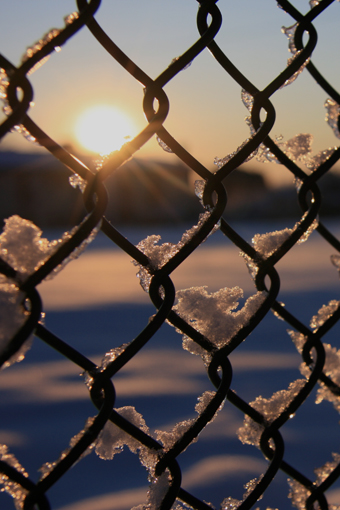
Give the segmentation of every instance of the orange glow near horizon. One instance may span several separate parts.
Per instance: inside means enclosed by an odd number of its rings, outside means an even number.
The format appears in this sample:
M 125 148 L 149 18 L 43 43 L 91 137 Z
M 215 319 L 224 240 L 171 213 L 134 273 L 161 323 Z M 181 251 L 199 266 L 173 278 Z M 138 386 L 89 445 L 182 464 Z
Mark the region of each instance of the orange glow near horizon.
M 96 105 L 85 110 L 78 118 L 75 125 L 75 133 L 78 143 L 88 151 L 97 153 L 102 155 L 106 155 L 121 148 L 121 146 L 136 134 L 137 129 L 134 123 L 126 113 L 113 106 L 104 105 Z

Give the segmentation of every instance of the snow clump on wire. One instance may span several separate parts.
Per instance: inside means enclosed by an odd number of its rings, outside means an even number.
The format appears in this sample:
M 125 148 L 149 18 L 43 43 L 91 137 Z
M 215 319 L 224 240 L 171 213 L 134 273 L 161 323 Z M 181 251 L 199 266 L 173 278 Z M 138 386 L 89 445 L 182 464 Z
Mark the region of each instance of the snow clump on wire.
M 216 348 L 220 348 L 228 344 L 237 332 L 248 323 L 251 318 L 261 306 L 266 297 L 266 292 L 258 292 L 247 299 L 242 308 L 236 310 L 239 305 L 239 301 L 243 296 L 243 291 L 240 287 L 224 288 L 214 293 L 209 294 L 205 286 L 201 287 L 194 287 L 179 291 L 175 294 L 178 301 L 174 309 L 178 314 L 211 342 Z M 194 354 L 200 354 L 204 359 L 206 352 L 192 340 L 185 335 L 183 338 L 183 348 Z
M 23 283 L 32 273 L 38 270 L 57 249 L 62 244 L 70 238 L 73 232 L 65 233 L 61 239 L 50 241 L 42 236 L 42 232 L 34 223 L 15 215 L 4 220 L 5 224 L 3 231 L 0 235 L 0 258 L 17 272 L 16 280 Z M 0 273 L 0 353 L 4 352 L 13 337 L 26 321 L 29 313 L 25 308 L 25 295 L 20 290 L 17 282 Z M 88 238 L 48 276 L 49 279 L 56 274 L 71 260 L 77 257 L 83 249 L 93 238 L 97 231 L 97 227 Z M 2 366 L 6 367 L 23 359 L 26 351 L 30 348 L 31 339 L 29 338 L 18 352 Z

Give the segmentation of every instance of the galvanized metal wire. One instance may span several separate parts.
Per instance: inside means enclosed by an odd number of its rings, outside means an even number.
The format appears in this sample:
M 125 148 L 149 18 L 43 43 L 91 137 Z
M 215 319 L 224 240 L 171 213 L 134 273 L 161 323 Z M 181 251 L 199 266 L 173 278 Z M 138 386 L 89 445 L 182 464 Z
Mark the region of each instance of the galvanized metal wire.
M 166 472 L 168 485 L 159 503 L 160 510 L 170 509 L 176 501 L 198 510 L 207 510 L 212 507 L 181 487 L 181 455 L 213 418 L 224 401 L 227 410 L 234 406 L 260 426 L 260 448 L 268 467 L 240 503 L 225 503 L 225 508 L 251 509 L 256 503 L 281 470 L 305 489 L 305 498 L 298 507 L 328 509 L 326 492 L 340 476 L 340 464 L 334 465 L 319 483 L 286 462 L 281 428 L 300 408 L 320 383 L 336 396 L 340 395 L 339 385 L 325 370 L 324 336 L 337 322 L 340 316 L 340 307 L 336 306 L 332 314 L 315 330 L 299 320 L 294 310 L 289 310 L 280 303 L 280 273 L 276 265 L 313 228 L 339 253 L 340 242 L 322 222 L 319 183 L 340 159 L 340 148 L 336 149 L 309 174 L 304 170 L 269 136 L 275 123 L 275 109 L 270 98 L 297 75 L 303 67 L 340 109 L 340 95 L 314 65 L 311 59 L 317 43 L 317 33 L 313 23 L 335 0 L 310 1 L 310 11 L 304 15 L 289 1 L 281 0 L 276 3 L 289 14 L 296 25 L 292 38 L 295 53 L 288 66 L 261 90 L 230 61 L 226 52 L 215 42 L 216 35 L 224 28 L 217 0 L 198 0 L 197 20 L 198 38 L 183 54 L 155 78 L 151 77 L 114 43 L 114 34 L 107 35 L 95 19 L 101 0 L 77 0 L 77 11 L 68 24 L 17 67 L 1 53 L 0 66 L 8 82 L 5 88 L 7 117 L 0 127 L 0 139 L 19 125 L 72 173 L 79 175 L 85 182 L 84 201 L 88 214 L 72 233 L 40 267 L 24 279 L 5 259 L 0 259 L 0 270 L 23 294 L 23 304 L 26 310 L 26 320 L 9 341 L 0 356 L 0 362 L 3 366 L 22 346 L 32 334 L 87 373 L 93 382 L 89 387 L 89 396 L 98 412 L 86 430 L 41 480 L 34 482 L 34 475 L 27 477 L 4 457 L 0 462 L 2 481 L 9 491 L 22 492 L 21 507 L 25 509 L 49 509 L 48 493 L 96 440 L 108 421 L 125 431 L 156 458 L 153 475 L 155 483 Z M 148 122 L 145 128 L 118 151 L 114 152 L 95 175 L 87 166 L 58 144 L 31 119 L 28 112 L 33 93 L 29 75 L 34 66 L 77 34 L 85 26 L 105 51 L 144 87 L 143 111 Z M 149 295 L 156 312 L 145 327 L 103 369 L 46 328 L 41 318 L 44 307 L 36 287 L 90 237 L 98 224 L 105 235 L 150 275 Z M 155 266 L 149 256 L 127 239 L 105 216 L 108 198 L 104 182 L 155 135 L 204 182 L 201 199 L 204 216 L 191 236 L 187 238 L 161 267 Z M 115 409 L 115 377 L 144 347 L 167 320 L 206 353 L 207 375 L 215 389 L 213 396 L 199 415 L 169 448 L 119 414 Z M 163 88 L 207 49 L 216 62 L 238 85 L 249 105 L 251 136 L 213 173 L 192 155 L 163 125 L 172 103 Z M 172 274 L 210 234 L 214 235 L 216 226 L 246 257 L 253 272 L 256 289 L 265 296 L 254 313 L 231 337 L 225 345 L 218 345 L 195 327 L 195 321 L 182 317 L 175 307 L 177 289 L 172 282 Z M 296 228 L 267 256 L 246 241 L 228 222 L 228 176 L 259 149 L 275 158 L 301 183 L 297 197 L 301 210 L 301 217 Z M 232 364 L 228 358 L 262 321 L 271 310 L 302 336 L 301 359 L 310 372 L 306 380 L 282 411 L 271 420 L 233 390 Z M 340 112 L 336 121 L 340 130 Z

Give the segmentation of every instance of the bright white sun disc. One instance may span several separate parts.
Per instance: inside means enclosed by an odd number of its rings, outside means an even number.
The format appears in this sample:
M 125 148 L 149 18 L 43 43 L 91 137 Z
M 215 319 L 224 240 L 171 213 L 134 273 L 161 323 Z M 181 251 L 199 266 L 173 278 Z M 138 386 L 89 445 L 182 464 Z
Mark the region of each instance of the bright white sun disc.
M 76 136 L 80 144 L 85 148 L 90 151 L 105 155 L 117 150 L 132 137 L 135 130 L 133 123 L 125 113 L 111 106 L 100 105 L 88 109 L 81 114 L 76 123 L 75 130 Z

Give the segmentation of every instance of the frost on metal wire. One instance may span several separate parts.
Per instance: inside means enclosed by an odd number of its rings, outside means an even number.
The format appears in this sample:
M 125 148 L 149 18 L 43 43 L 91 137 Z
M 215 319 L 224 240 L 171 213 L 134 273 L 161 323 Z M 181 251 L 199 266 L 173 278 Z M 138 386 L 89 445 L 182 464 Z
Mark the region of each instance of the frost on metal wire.
M 14 499 L 16 508 L 19 509 L 23 508 L 23 503 L 26 496 L 27 492 L 20 484 L 13 481 L 4 473 L 0 473 L 0 492 L 6 492 Z M 27 478 L 28 474 L 12 453 L 10 453 L 8 448 L 6 445 L 0 444 L 0 460 L 6 463 L 17 470 L 20 474 Z
M 238 429 L 238 436 L 241 442 L 245 444 L 250 444 L 260 447 L 260 439 L 265 426 L 270 424 L 286 410 L 294 398 L 306 384 L 306 380 L 299 379 L 289 384 L 288 390 L 281 390 L 273 394 L 270 399 L 259 396 L 254 401 L 249 404 L 264 417 L 264 423 L 258 423 L 250 417 L 246 415 L 244 421 L 243 426 Z
M 324 374 L 330 378 L 334 383 L 340 386 L 340 350 L 339 350 L 328 343 L 322 343 L 325 353 L 325 362 L 323 370 Z M 315 334 L 339 309 L 340 301 L 336 300 L 331 300 L 327 305 L 323 305 L 317 313 L 312 318 L 309 324 Z M 319 404 L 324 400 L 331 402 L 336 410 L 340 413 L 340 405 L 338 395 L 333 393 L 324 382 L 320 381 L 316 396 L 316 403 Z M 299 353 L 302 353 L 307 337 L 301 333 L 291 330 L 287 330 Z M 301 363 L 300 368 L 301 373 L 307 377 L 310 375 L 310 368 L 305 363 Z M 312 353 L 312 360 L 313 358 L 313 351 Z
M 147 267 L 142 266 L 134 261 L 133 262 L 139 269 L 137 276 L 144 291 L 148 292 L 153 272 L 163 267 L 171 258 L 175 256 L 186 243 L 196 234 L 210 215 L 209 211 L 200 215 L 198 224 L 184 232 L 180 240 L 177 244 L 169 243 L 157 244 L 161 239 L 161 235 L 152 235 L 141 241 L 137 244 L 137 248 L 149 257 L 149 263 Z M 213 232 L 219 227 L 216 225 Z

